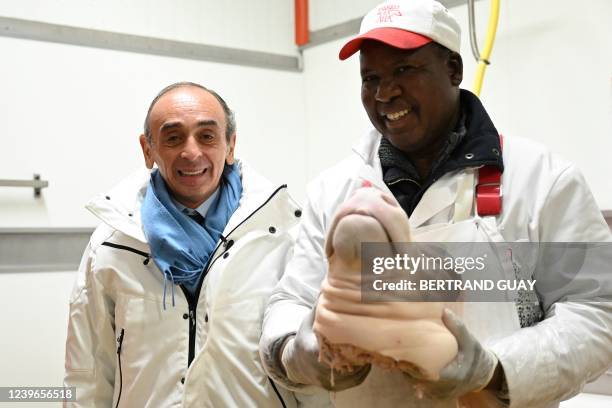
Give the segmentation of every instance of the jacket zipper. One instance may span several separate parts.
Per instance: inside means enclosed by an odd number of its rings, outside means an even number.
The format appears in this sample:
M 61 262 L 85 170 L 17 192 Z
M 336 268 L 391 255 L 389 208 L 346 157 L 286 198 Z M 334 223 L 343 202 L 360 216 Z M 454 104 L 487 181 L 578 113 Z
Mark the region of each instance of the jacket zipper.
M 118 346 L 117 347 L 118 369 L 119 367 L 119 391 L 117 401 L 115 407 L 116 408 L 119 406 L 120 398 L 121 400 L 122 386 L 122 374 L 121 353 L 122 345 L 124 337 L 124 328 L 122 328 L 119 336 L 117 339 Z
M 214 249 L 212 253 L 213 254 L 218 250 L 221 245 L 225 247 L 222 252 L 217 255 L 214 259 L 211 257 L 208 262 L 201 275 L 196 290 L 194 297 L 181 284 L 180 286 L 187 298 L 189 310 L 189 318 L 190 322 L 189 327 L 189 340 L 188 363 L 188 367 L 189 367 L 195 356 L 196 320 L 196 313 L 197 305 L 201 290 L 204 278 L 213 265 L 224 253 L 228 251 L 232 244 L 228 244 L 228 240 L 233 232 L 235 231 L 261 209 L 281 190 L 287 188 L 287 184 L 283 184 L 276 189 L 262 204 L 246 217 L 228 233 L 226 237 L 221 236 L 221 240 Z
M 189 313 L 189 342 L 188 363 L 188 367 L 193 360 L 195 356 L 195 350 L 196 328 L 196 307 L 190 304 L 189 307 L 190 308 Z

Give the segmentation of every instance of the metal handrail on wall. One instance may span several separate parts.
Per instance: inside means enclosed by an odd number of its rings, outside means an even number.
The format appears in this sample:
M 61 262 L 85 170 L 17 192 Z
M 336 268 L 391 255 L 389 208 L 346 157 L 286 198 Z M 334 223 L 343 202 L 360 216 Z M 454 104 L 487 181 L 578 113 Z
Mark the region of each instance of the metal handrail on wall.
M 42 188 L 48 187 L 49 183 L 45 180 L 41 180 L 40 175 L 35 173 L 32 180 L 20 180 L 0 179 L 0 187 L 25 187 L 34 188 L 34 197 L 40 197 Z

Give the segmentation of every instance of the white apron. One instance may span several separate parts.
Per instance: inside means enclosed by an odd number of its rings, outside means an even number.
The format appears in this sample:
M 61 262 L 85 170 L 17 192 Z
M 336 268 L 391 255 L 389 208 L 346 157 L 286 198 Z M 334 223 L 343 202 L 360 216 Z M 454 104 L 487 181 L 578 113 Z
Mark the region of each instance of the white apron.
M 427 190 L 409 220 L 414 241 L 425 242 L 500 242 L 504 241 L 496 226 L 495 217 L 479 217 L 475 210 L 474 193 L 477 170 L 471 169 L 448 174 L 443 177 Z M 420 399 L 415 396 L 415 391 L 402 372 L 383 370 L 373 366 L 370 374 L 360 386 L 344 391 L 332 394 L 332 400 L 335 406 L 340 408 L 373 407 L 379 408 L 392 407 L 453 408 L 458 406 L 457 400 L 431 400 L 425 397 Z M 479 302 L 463 303 L 462 320 L 478 340 L 484 345 L 500 337 L 504 337 L 520 328 L 516 307 L 513 301 L 506 302 Z M 380 172 L 365 164 L 360 170 L 350 191 L 361 186 L 364 180 L 368 180 L 376 187 L 392 195 L 380 177 Z M 510 261 L 500 256 L 499 270 L 509 276 L 515 276 Z M 514 293 L 508 293 L 508 299 L 512 299 Z

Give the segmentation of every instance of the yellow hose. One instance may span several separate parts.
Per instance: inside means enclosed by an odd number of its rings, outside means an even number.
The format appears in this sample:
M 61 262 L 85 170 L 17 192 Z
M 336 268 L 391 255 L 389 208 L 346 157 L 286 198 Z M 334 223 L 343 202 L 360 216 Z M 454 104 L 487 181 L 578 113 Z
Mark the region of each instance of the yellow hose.
M 500 0 L 491 0 L 491 8 L 489 16 L 489 20 L 486 39 L 484 48 L 479 60 L 474 81 L 473 92 L 478 96 L 480 95 L 485 72 L 487 65 L 488 65 L 494 42 L 499 18 L 500 4 Z

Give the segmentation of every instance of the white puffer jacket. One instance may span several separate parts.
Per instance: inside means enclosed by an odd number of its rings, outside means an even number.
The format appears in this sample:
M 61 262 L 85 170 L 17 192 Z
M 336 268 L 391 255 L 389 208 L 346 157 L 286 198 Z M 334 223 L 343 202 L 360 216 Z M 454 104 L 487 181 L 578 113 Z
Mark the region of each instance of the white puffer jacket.
M 66 367 L 65 386 L 76 386 L 77 402 L 64 404 L 70 407 L 292 407 L 296 404 L 292 393 L 275 386 L 265 373 L 259 360 L 258 349 L 264 307 L 290 256 L 293 243 L 289 230 L 296 225 L 301 214 L 299 207 L 290 197 L 285 186 L 275 187 L 241 163 L 243 191 L 239 206 L 224 230 L 225 242 L 220 242 L 211 259 L 197 300 L 189 301 L 179 286 L 174 287 L 175 307 L 170 292 L 172 284 L 168 282 L 165 311 L 162 303 L 163 275 L 148 257 L 150 251 L 143 233 L 140 220 L 140 207 L 149 179 L 149 172 L 143 171 L 127 179 L 107 194 L 96 197 L 86 207 L 105 222 L 96 229 L 84 254 L 70 301 L 70 316 L 66 350 Z

